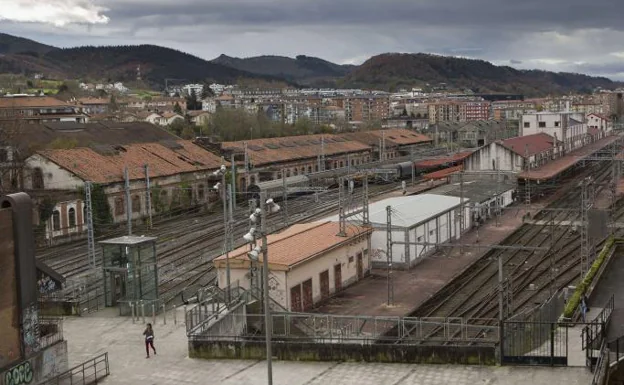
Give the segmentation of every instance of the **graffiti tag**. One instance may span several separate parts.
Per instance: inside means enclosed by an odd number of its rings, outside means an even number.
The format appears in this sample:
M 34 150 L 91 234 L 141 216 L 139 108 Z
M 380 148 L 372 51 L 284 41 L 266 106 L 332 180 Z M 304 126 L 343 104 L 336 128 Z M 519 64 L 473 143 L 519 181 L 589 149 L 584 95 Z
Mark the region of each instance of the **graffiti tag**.
M 5 385 L 25 385 L 30 384 L 33 380 L 33 373 L 31 363 L 26 361 L 12 368 L 5 373 Z
M 37 281 L 38 285 L 39 291 L 41 294 L 45 294 L 53 292 L 57 289 L 56 286 L 56 282 L 53 280 L 48 276 L 44 276 Z
M 26 349 L 26 354 L 31 354 L 39 350 L 39 328 L 38 311 L 37 306 L 33 304 L 23 310 L 22 327 L 23 339 Z

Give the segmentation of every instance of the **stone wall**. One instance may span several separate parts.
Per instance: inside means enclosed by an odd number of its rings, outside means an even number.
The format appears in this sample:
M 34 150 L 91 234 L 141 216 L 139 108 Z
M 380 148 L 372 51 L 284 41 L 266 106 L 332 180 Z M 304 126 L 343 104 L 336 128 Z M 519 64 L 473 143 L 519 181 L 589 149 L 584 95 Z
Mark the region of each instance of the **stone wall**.
M 20 362 L 0 374 L 0 385 L 34 385 L 46 380 L 54 377 L 68 370 L 68 362 L 67 341 L 61 341 L 40 351 L 29 359 Z
M 483 365 L 493 365 L 497 364 L 496 349 L 495 345 L 467 346 L 433 346 L 415 345 L 371 344 L 367 345 L 342 343 L 328 343 L 324 344 L 304 341 L 279 342 L 275 341 L 272 345 L 273 356 L 280 360 L 295 361 L 354 361 L 394 363 L 444 364 Z M 216 359 L 265 359 L 265 346 L 264 341 L 197 341 L 189 340 L 189 356 L 193 358 Z

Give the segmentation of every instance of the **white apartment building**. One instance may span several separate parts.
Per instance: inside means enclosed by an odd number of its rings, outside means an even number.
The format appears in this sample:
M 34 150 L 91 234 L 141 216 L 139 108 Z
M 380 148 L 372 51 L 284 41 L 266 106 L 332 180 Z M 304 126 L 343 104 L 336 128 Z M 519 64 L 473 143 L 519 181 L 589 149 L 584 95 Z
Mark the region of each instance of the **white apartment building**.
M 520 136 L 526 136 L 541 133 L 545 133 L 562 142 L 566 151 L 581 147 L 585 143 L 588 131 L 588 126 L 585 122 L 585 118 L 582 113 L 566 112 L 539 112 L 531 114 L 524 114 L 522 117 L 519 130 Z

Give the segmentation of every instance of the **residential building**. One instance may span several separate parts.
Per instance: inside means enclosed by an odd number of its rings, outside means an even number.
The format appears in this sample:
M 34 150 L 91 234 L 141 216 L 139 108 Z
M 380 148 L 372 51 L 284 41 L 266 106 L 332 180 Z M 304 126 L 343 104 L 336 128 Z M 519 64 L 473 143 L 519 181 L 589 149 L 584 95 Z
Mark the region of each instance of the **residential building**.
M 464 159 L 464 169 L 467 171 L 491 171 L 520 172 L 530 168 L 538 167 L 563 154 L 563 143 L 557 140 L 553 137 L 545 133 L 539 133 L 528 135 L 502 140 L 492 142 L 480 148 Z
M 187 84 L 182 87 L 183 92 L 187 95 L 191 95 L 193 91 L 198 98 L 202 95 L 204 89 L 204 85 L 202 84 Z
M 109 109 L 110 101 L 108 98 L 97 98 L 90 97 L 86 98 L 80 98 L 73 101 L 73 104 L 77 106 L 81 112 L 88 115 L 92 115 L 103 114 L 107 113 Z
M 77 107 L 55 98 L 47 96 L 27 96 L 16 95 L 0 97 L 0 121 L 21 121 L 29 123 L 64 122 L 72 122 L 83 123 L 88 120 L 87 115 L 79 112 Z
M 437 250 L 433 244 L 445 243 L 460 239 L 461 233 L 461 198 L 452 196 L 436 195 L 428 193 L 402 197 L 393 197 L 369 204 L 369 218 L 373 231 L 371 239 L 371 261 L 374 267 L 388 269 L 387 226 L 388 217 L 387 206 L 391 206 L 391 236 L 393 240 L 404 242 L 423 243 L 418 245 L 392 245 L 392 268 L 407 269 L 412 267 Z M 463 231 L 469 231 L 471 224 L 469 199 L 464 199 L 465 210 Z M 361 226 L 361 220 L 349 220 L 349 225 Z M 322 220 L 322 222 L 338 220 L 337 215 Z
M 600 130 L 606 132 L 610 132 L 613 128 L 611 119 L 602 115 L 594 113 L 591 113 L 586 116 L 588 128 L 591 129 L 595 129 Z
M 466 120 L 466 111 L 465 106 L 463 103 L 447 101 L 448 102 L 441 102 L 433 103 L 428 105 L 428 113 L 430 125 L 441 122 L 462 122 Z
M 469 101 L 464 103 L 466 112 L 465 113 L 465 121 L 479 121 L 488 120 L 491 114 L 490 111 L 491 106 L 489 101 Z
M 372 229 L 368 227 L 348 225 L 344 236 L 338 235 L 340 228 L 338 223 L 326 221 L 321 223 L 296 224 L 278 233 L 267 235 L 267 260 L 269 268 L 268 284 L 270 297 L 284 308 L 294 312 L 304 312 L 313 309 L 316 305 L 362 279 L 371 272 L 370 255 Z M 218 283 L 221 288 L 227 287 L 226 267 L 229 261 L 231 283 L 247 289 L 252 286 L 252 279 L 260 270 L 255 264 L 262 265 L 264 256 L 261 254 L 257 263 L 252 262 L 248 256 L 249 246 L 245 245 L 229 253 L 228 260 L 224 254 L 212 261 L 217 271 Z
M 344 108 L 346 121 L 353 122 L 380 121 L 390 118 L 390 101 L 389 96 L 381 95 L 360 95 L 334 99 L 337 107 Z
M 215 113 L 218 104 L 216 99 L 214 98 L 207 98 L 202 100 L 202 110 L 207 112 L 210 113 Z
M 198 111 L 188 111 L 186 115 L 188 116 L 192 124 L 196 125 L 197 126 L 203 126 L 207 124 L 210 120 L 211 118 L 211 113 L 207 112 L 207 111 L 200 110 Z

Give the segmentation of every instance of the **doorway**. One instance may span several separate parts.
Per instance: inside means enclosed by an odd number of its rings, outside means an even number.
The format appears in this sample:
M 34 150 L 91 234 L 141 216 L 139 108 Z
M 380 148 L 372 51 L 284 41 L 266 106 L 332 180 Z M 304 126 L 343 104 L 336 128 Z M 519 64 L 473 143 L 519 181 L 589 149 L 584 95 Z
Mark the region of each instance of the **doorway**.
M 358 253 L 356 259 L 356 264 L 357 274 L 358 280 L 362 279 L 364 275 L 363 270 L 363 257 L 362 253 Z
M 128 275 L 126 269 L 119 269 L 112 268 L 105 270 L 105 294 L 106 306 L 111 307 L 117 306 L 118 302 L 126 298 L 127 294 Z
M 334 273 L 335 285 L 334 283 L 335 288 L 335 292 L 339 292 L 342 288 L 342 279 L 341 268 L 341 264 L 338 264 L 334 266 Z

